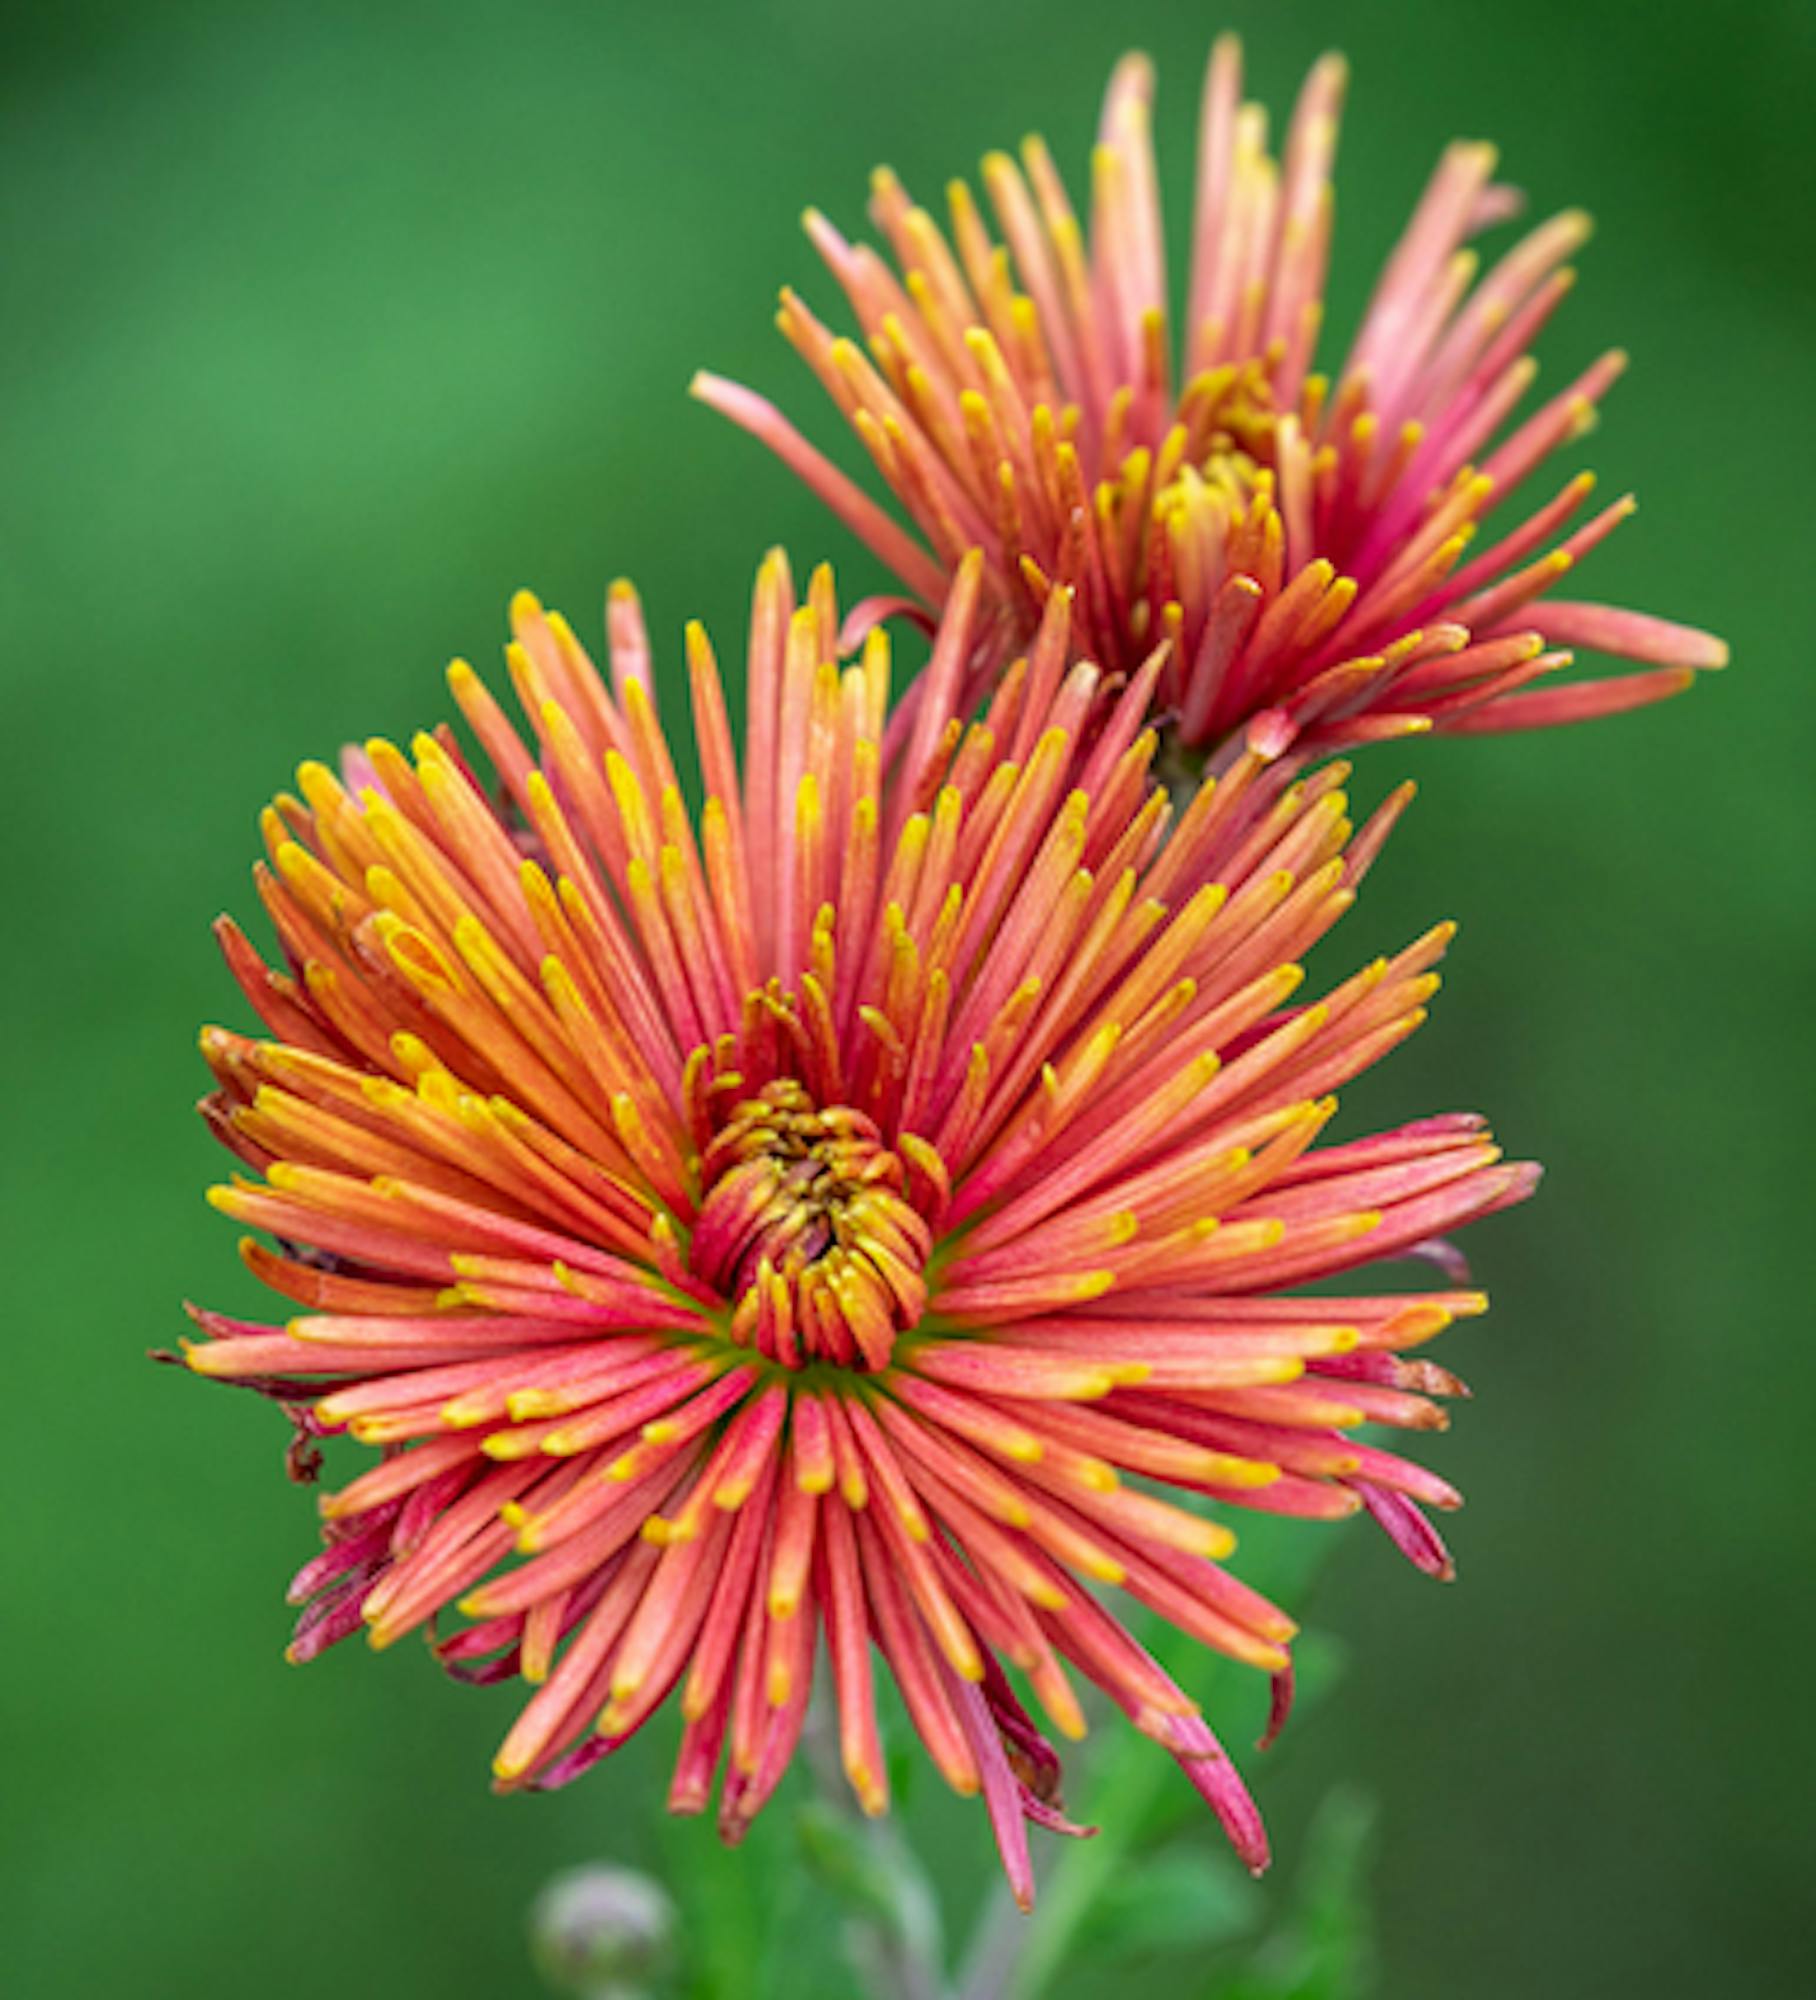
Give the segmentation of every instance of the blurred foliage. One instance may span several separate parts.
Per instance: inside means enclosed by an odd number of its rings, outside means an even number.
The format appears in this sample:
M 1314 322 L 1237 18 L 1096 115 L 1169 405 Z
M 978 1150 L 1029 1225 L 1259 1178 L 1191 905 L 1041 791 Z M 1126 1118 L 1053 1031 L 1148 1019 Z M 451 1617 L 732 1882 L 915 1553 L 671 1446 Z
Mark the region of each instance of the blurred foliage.
M 894 1968 L 909 1963 L 926 1979 L 926 2000 L 1041 2000 L 1145 1981 L 1181 2000 L 1365 2000 L 1374 1990 L 1374 1940 L 1366 1876 L 1378 1815 L 1352 1786 L 1324 1794 L 1295 1853 L 1262 1884 L 1246 1876 L 1163 1751 L 1097 1705 L 1092 1739 L 1074 1758 L 1078 1791 L 1071 1803 L 1089 1838 L 1044 1843 L 1041 1895 L 1031 1919 L 1019 1916 L 993 1877 L 973 1912 L 973 1936 L 942 1940 L 933 1880 L 894 1822 L 866 1823 L 835 1786 L 825 1794 L 798 1768 L 741 1849 L 721 1848 L 704 1822 L 667 1822 L 659 1849 L 662 1869 L 680 1904 L 679 1949 L 667 1979 L 651 1983 L 651 2000 L 731 2000 L 743 1994 L 787 1993 L 789 2000 L 848 2000 L 854 1990 L 892 1996 L 915 1990 Z M 1211 1662 L 1144 1617 L 1144 1637 L 1213 1714 L 1224 1707 L 1222 1685 L 1240 1670 Z M 1343 1675 L 1344 1649 L 1314 1632 L 1300 1642 L 1295 1730 L 1333 1693 Z M 1305 1580 L 1308 1542 L 1267 1523 L 1250 1563 L 1261 1587 L 1285 1594 Z M 882 1719 L 888 1751 L 905 1750 L 911 1733 L 898 1699 L 885 1698 Z
M 9 978 L 1 988 L 11 1355 L 0 1924 L 9 1993 L 222 1999 L 536 1993 L 521 1923 L 540 1883 L 589 1857 L 658 1872 L 683 1908 L 680 1947 L 713 2000 L 851 1990 L 787 1803 L 736 1854 L 656 1813 L 673 1738 L 658 1732 L 561 1797 L 493 1801 L 485 1765 L 515 1697 L 447 1686 L 414 1647 L 285 1670 L 283 1580 L 314 1543 L 309 1501 L 283 1482 L 281 1419 L 141 1361 L 180 1330 L 181 1296 L 247 1309 L 256 1298 L 199 1191 L 219 1163 L 192 1116 L 197 1021 L 241 1012 L 205 934 L 218 908 L 248 909 L 255 812 L 301 756 L 445 715 L 444 660 L 495 658 L 508 591 L 529 583 L 592 632 L 609 575 L 637 576 L 671 677 L 683 618 L 702 614 L 731 655 L 761 548 L 836 554 L 854 596 L 877 576 L 779 470 L 682 395 L 701 362 L 774 390 L 826 440 L 837 431 L 768 320 L 779 281 L 830 302 L 796 227 L 808 199 L 852 229 L 879 153 L 923 193 L 1036 124 L 1079 172 L 1108 63 L 1132 41 L 1156 54 L 1168 186 L 1187 185 L 1199 64 L 1217 27 L 1246 31 L 1255 87 L 1283 112 L 1306 62 L 1335 40 L 1355 62 L 1341 164 L 1332 329 L 1347 324 L 1443 140 L 1492 134 L 1539 212 L 1587 200 L 1603 225 L 1543 354 L 1553 384 L 1614 343 L 1636 362 L 1581 456 L 1646 505 L 1594 562 L 1594 592 L 1720 629 L 1736 668 L 1667 709 L 1547 741 L 1415 746 L 1361 761 L 1365 802 L 1411 770 L 1424 794 L 1334 947 L 1352 962 L 1454 913 L 1465 927 L 1430 1027 L 1345 1105 L 1349 1125 L 1474 1104 L 1550 1168 L 1544 1195 L 1472 1245 L 1497 1313 L 1445 1341 L 1478 1397 L 1429 1455 L 1469 1493 L 1455 1590 L 1424 1584 L 1364 1528 L 1340 1533 L 1313 1614 L 1355 1648 L 1344 1686 L 1257 1760 L 1264 1692 L 1237 1674 L 1217 1681 L 1212 1720 L 1254 1776 L 1281 1861 L 1229 1948 L 1141 1942 L 1141 1961 L 1280 1984 L 1322 1976 L 1351 1864 L 1319 1815 L 1336 1781 L 1376 1797 L 1379 1990 L 1399 2000 L 1807 1994 L 1811 1784 L 1807 1302 L 1812 678 L 1807 661 L 1816 10 L 1805 0 L 1640 11 L 1578 0 L 1095 6 L 708 0 L 669 10 L 576 0 L 68 0 L 0 15 L 0 364 L 0 592 Z M 921 1782 L 907 1817 L 957 1937 L 991 1891 L 987 1836 L 975 1808 Z M 1141 1851 L 1176 1885 L 1218 1840 L 1157 1754 Z M 1044 1911 L 1083 1850 L 1039 1843 Z

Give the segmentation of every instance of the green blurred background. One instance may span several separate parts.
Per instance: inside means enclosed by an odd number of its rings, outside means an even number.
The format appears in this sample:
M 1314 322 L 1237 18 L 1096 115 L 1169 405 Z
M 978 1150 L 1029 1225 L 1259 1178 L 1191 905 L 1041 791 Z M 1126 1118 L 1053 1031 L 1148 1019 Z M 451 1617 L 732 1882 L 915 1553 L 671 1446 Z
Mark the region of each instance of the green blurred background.
M 188 1294 L 249 1305 L 228 1228 L 199 1199 L 218 1164 L 188 1106 L 203 1082 L 194 1025 L 242 1014 L 205 931 L 221 906 L 247 911 L 255 811 L 301 756 L 444 714 L 446 657 L 496 658 L 507 592 L 526 582 L 595 631 L 607 577 L 636 575 L 672 672 L 688 614 L 734 642 L 763 545 L 875 572 L 753 445 L 682 397 L 699 362 L 768 387 L 830 436 L 811 384 L 769 325 L 778 281 L 828 292 L 795 228 L 806 200 L 858 228 L 866 171 L 883 154 L 921 191 L 1035 125 L 1080 169 L 1109 61 L 1131 42 L 1159 57 L 1168 185 L 1184 188 L 1201 61 L 1217 27 L 1246 31 L 1254 86 L 1283 110 L 1306 62 L 1334 41 L 1356 64 L 1341 164 L 1333 326 L 1344 327 L 1443 140 L 1492 135 L 1539 211 L 1583 200 L 1602 222 L 1578 292 L 1543 347 L 1550 384 L 1616 341 L 1636 360 L 1586 456 L 1645 508 L 1594 562 L 1592 594 L 1684 616 L 1732 639 L 1736 669 L 1668 708 L 1558 738 L 1412 746 L 1367 758 L 1365 794 L 1413 770 L 1424 793 L 1339 949 L 1351 959 L 1449 912 L 1465 923 L 1433 1025 L 1349 1107 L 1372 1116 L 1476 1104 L 1551 1170 L 1541 1200 L 1476 1239 L 1497 1312 L 1451 1340 L 1478 1399 L 1429 1455 L 1468 1490 L 1457 1588 L 1424 1584 L 1364 1530 L 1346 1534 L 1313 1609 L 1354 1651 L 1350 1675 L 1257 1778 L 1289 1879 L 1309 1814 L 1334 1778 L 1377 1798 L 1381 1990 L 1395 2000 L 1810 1992 L 1812 1842 L 1809 1149 L 1792 1124 L 1810 1100 L 1810 624 L 1816 12 L 1802 4 L 1630 9 L 1571 0 L 1413 5 L 716 6 L 75 4 L 7 10 L 0 78 L 0 436 L 7 933 L 5 1214 L 11 1279 L 0 1941 L 10 1993 L 531 1995 L 521 1911 L 552 1869 L 593 1856 L 705 1870 L 700 1841 L 652 1845 L 653 1752 L 548 1801 L 491 1801 L 484 1766 L 512 1697 L 447 1687 L 414 1648 L 287 1670 L 282 1582 L 314 1542 L 308 1500 L 283 1484 L 275 1414 L 144 1365 Z M 981 1825 L 938 1818 L 960 1896 L 985 1870 Z M 1226 1711 L 1238 1742 L 1256 1719 L 1246 1687 Z

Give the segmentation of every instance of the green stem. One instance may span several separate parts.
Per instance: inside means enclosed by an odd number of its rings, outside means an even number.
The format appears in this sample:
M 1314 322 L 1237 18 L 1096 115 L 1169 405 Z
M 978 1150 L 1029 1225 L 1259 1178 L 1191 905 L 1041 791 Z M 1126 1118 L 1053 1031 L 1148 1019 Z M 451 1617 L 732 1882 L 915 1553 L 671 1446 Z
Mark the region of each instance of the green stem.
M 843 1930 L 846 1953 L 870 2000 L 946 2000 L 942 1937 L 937 1900 L 919 1862 L 891 1818 L 869 1818 L 857 1809 L 840 1764 L 832 1706 L 815 1695 L 806 1720 L 803 1743 L 821 1811 L 834 1821 L 849 1859 L 839 1872 L 847 1878 Z

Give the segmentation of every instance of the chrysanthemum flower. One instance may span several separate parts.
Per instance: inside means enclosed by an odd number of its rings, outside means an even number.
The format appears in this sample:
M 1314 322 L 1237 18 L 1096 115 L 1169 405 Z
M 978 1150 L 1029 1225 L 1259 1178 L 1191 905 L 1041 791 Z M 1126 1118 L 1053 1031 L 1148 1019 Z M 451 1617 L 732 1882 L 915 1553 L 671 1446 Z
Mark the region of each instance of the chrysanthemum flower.
M 381 1648 L 420 1627 L 455 1674 L 532 1690 L 495 1760 L 501 1787 L 558 1785 L 636 1734 L 673 1694 L 685 1719 L 670 1806 L 703 1810 L 720 1771 L 719 1825 L 736 1839 L 782 1778 L 825 1659 L 848 1778 L 867 1813 L 887 1804 L 874 1696 L 879 1661 L 944 1778 L 985 1800 L 1017 1896 L 1032 1894 L 1024 1820 L 1062 1826 L 1056 1756 L 1016 1693 L 1017 1679 L 1064 1737 L 1082 1730 L 1079 1675 L 1175 1756 L 1255 1867 L 1266 1857 L 1258 1815 L 1204 1718 L 1110 1608 L 1116 1591 L 1286 1686 L 1293 1622 L 1225 1569 L 1234 1506 L 1326 1520 L 1367 1507 L 1419 1566 L 1448 1568 L 1422 1507 L 1455 1503 L 1447 1483 L 1355 1435 L 1360 1423 L 1434 1427 L 1451 1376 L 1405 1353 L 1484 1301 L 1472 1292 L 1306 1295 L 1296 1288 L 1412 1250 L 1529 1190 L 1472 1117 L 1439 1117 L 1346 1145 L 1318 1145 L 1339 1087 L 1420 1022 L 1447 927 L 1299 1006 L 1300 959 L 1347 906 L 1403 797 L 1352 834 L 1336 768 L 1288 788 L 1248 756 L 1177 814 L 1153 778 L 1143 678 L 1106 704 L 1096 667 L 1068 666 L 1062 599 L 980 723 L 955 720 L 951 694 L 974 644 L 980 565 L 962 567 L 910 732 L 887 733 L 888 645 L 879 631 L 841 668 L 829 575 L 797 607 L 785 562 L 772 557 L 755 587 L 741 759 L 705 635 L 687 635 L 705 806 L 691 818 L 655 710 L 637 600 L 613 590 L 609 683 L 560 620 L 520 597 L 507 658 L 529 741 L 463 663 L 451 687 L 502 788 L 494 799 L 447 732 L 310 766 L 268 813 L 259 888 L 290 969 L 271 970 L 225 918 L 225 954 L 273 1039 L 208 1029 L 212 1124 L 249 1170 L 212 1199 L 278 1245 L 244 1242 L 251 1269 L 301 1310 L 282 1327 L 199 1312 L 191 1368 L 280 1398 L 309 1439 L 346 1433 L 381 1456 L 322 1502 L 326 1547 L 294 1580 L 299 1660 L 360 1629 Z
M 886 169 L 874 176 L 871 214 L 895 261 L 846 239 L 817 211 L 805 225 L 853 313 L 864 342 L 834 332 L 790 289 L 778 322 L 857 433 L 923 541 L 866 495 L 759 395 L 714 375 L 696 377 L 695 393 L 772 447 L 898 575 L 913 597 L 877 610 L 935 606 L 964 551 L 981 545 L 1000 632 L 996 664 L 1027 638 L 1055 586 L 1076 589 L 1079 651 L 1109 667 L 1132 670 L 1164 639 L 1172 646 L 1156 695 L 1181 747 L 1214 747 L 1245 727 L 1255 747 L 1322 749 L 1420 730 L 1500 731 L 1577 720 L 1658 700 L 1727 657 L 1711 636 L 1637 612 L 1552 597 L 1551 590 L 1634 509 L 1624 496 L 1572 528 L 1595 483 L 1583 472 L 1472 554 L 1472 538 L 1557 452 L 1587 429 L 1626 358 L 1612 351 L 1519 423 L 1512 421 L 1537 372 L 1527 349 L 1573 282 L 1566 261 L 1588 236 L 1587 217 L 1568 211 L 1537 227 L 1480 278 L 1470 238 L 1518 209 L 1487 145 L 1458 143 L 1445 153 L 1387 265 L 1335 380 L 1314 370 L 1332 218 L 1331 172 L 1346 68 L 1332 55 L 1308 75 L 1278 164 L 1268 151 L 1265 110 L 1241 101 L 1238 43 L 1218 41 L 1206 77 L 1183 345 L 1173 342 L 1146 58 L 1128 56 L 1112 75 L 1093 161 L 1088 240 L 1041 140 L 983 162 L 999 242 L 964 182 L 951 184 L 949 236 Z M 1577 646 L 1648 664 L 1639 674 L 1553 685 Z

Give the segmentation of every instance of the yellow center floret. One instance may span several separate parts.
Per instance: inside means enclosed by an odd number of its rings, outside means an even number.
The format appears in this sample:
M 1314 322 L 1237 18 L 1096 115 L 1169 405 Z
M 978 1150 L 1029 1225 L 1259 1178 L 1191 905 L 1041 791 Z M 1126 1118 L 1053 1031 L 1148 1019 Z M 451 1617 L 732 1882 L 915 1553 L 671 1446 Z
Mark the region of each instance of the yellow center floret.
M 871 1118 L 848 1106 L 819 1107 L 799 1082 L 778 1080 L 737 1104 L 702 1156 L 702 1177 L 707 1193 L 693 1232 L 691 1270 L 732 1302 L 731 1337 L 794 1368 L 818 1360 L 875 1371 L 887 1365 L 898 1333 L 917 1322 L 925 1306 L 924 1268 L 932 1246 L 931 1231 L 906 1195 L 907 1173 Z

